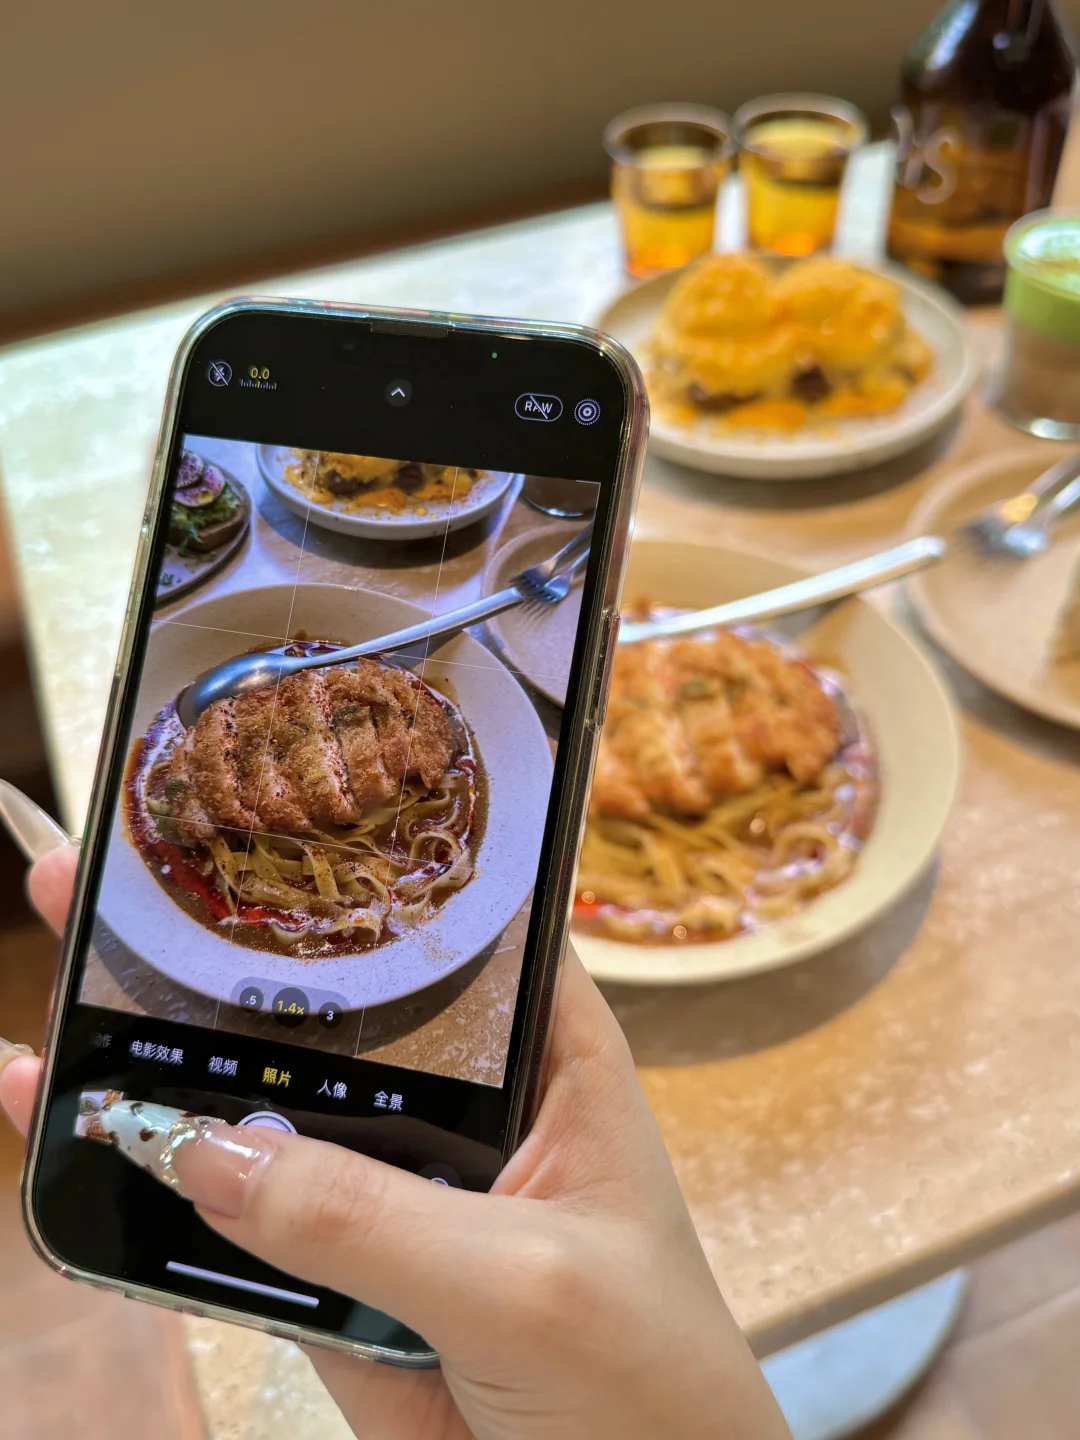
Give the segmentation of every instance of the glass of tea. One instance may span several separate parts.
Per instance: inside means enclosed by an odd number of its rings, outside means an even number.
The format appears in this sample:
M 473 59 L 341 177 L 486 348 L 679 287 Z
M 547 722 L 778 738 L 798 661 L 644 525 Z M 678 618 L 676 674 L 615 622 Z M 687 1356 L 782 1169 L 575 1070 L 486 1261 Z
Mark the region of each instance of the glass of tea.
M 1007 269 L 1004 293 L 1004 344 L 1000 365 L 990 385 L 990 401 L 1001 417 L 1031 434 L 1058 440 L 1080 439 L 1080 212 L 1042 210 L 1015 222 L 1007 233 L 1003 247 Z
M 740 150 L 739 164 L 745 186 L 748 239 L 751 247 L 789 256 L 805 256 L 830 245 L 834 235 L 841 187 L 849 155 L 867 139 L 867 121 L 858 109 L 839 99 L 809 94 L 782 94 L 763 97 L 741 106 L 734 119 L 734 135 Z
M 731 168 L 734 146 L 728 116 L 706 107 L 673 104 L 642 107 L 619 116 L 605 129 L 604 145 L 612 161 L 612 193 L 622 229 L 626 268 L 634 277 L 645 278 L 683 265 L 713 249 L 718 187 Z

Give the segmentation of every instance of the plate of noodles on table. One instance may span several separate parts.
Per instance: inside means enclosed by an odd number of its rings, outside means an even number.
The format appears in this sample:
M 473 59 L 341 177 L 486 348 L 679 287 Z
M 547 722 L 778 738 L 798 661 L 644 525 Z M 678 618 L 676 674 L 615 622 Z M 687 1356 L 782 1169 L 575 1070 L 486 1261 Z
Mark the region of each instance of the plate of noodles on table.
M 298 515 L 321 527 L 361 538 L 407 540 L 428 538 L 478 522 L 495 510 L 519 476 L 510 473 L 381 457 L 260 445 L 257 451 L 259 468 L 268 486 Z
M 959 774 L 959 735 L 951 698 L 931 660 L 881 608 L 860 598 L 840 603 L 794 642 L 765 627 L 701 632 L 619 646 L 593 783 L 577 880 L 573 925 L 576 948 L 595 979 L 640 984 L 705 983 L 774 969 L 828 949 L 871 923 L 904 895 L 931 861 L 947 819 Z M 648 540 L 632 546 L 623 605 L 624 617 L 637 618 L 708 607 L 792 581 L 803 573 L 786 561 L 694 543 Z
M 974 382 L 976 367 L 960 308 L 943 291 L 895 266 L 867 267 L 829 256 L 792 260 L 734 252 L 710 256 L 682 270 L 651 279 L 619 296 L 596 321 L 597 327 L 625 344 L 643 366 L 651 404 L 650 444 L 656 454 L 699 469 L 764 480 L 797 480 L 864 468 L 906 452 L 939 428 L 956 410 Z
M 228 1001 L 241 977 L 254 971 L 272 984 L 307 986 L 339 995 L 352 1007 L 384 1003 L 416 992 L 451 974 L 490 946 L 527 900 L 535 878 L 552 768 L 550 746 L 532 704 L 506 667 L 468 635 L 458 635 L 417 669 L 397 655 L 311 669 L 211 706 L 186 730 L 175 713 L 174 699 L 187 680 L 238 653 L 291 587 L 269 586 L 197 602 L 182 613 L 183 624 L 161 623 L 151 631 L 121 809 L 116 818 L 98 906 L 105 924 L 139 957 L 187 988 Z M 290 632 L 296 653 L 322 653 L 418 622 L 426 612 L 402 599 L 335 585 L 296 585 Z

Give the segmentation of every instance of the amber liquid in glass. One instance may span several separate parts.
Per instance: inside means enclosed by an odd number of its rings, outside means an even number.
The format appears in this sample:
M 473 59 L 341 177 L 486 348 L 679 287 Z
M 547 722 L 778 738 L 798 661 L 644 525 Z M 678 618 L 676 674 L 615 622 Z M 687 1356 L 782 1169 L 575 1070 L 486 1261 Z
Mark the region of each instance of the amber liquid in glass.
M 678 267 L 712 250 L 718 185 L 728 167 L 726 162 L 718 162 L 712 152 L 700 147 L 685 145 L 659 145 L 639 152 L 632 163 L 616 162 L 613 172 L 613 197 L 620 214 L 626 253 L 626 269 L 636 277 L 645 278 Z
M 790 256 L 804 256 L 829 245 L 834 235 L 841 184 L 851 145 L 850 127 L 827 118 L 795 116 L 765 120 L 751 127 L 739 163 L 745 178 L 748 234 L 751 246 Z
M 1069 119 L 1075 68 L 1071 42 L 1049 0 L 952 0 L 910 50 L 903 69 L 900 102 L 892 109 L 897 141 L 896 181 L 887 252 L 911 269 L 939 282 L 965 303 L 988 303 L 1000 298 L 1006 271 L 1001 247 L 1008 227 L 1025 213 L 1048 206 Z

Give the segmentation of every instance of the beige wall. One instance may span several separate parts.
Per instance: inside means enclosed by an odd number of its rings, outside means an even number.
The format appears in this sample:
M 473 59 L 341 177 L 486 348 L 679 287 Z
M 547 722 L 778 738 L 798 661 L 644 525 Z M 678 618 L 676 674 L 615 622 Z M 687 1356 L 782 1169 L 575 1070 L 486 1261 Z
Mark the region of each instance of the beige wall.
M 938 0 L 510 0 L 396 0 L 185 0 L 168 7 L 154 0 L 7 0 L 0 35 L 0 317 L 317 241 L 367 233 L 505 202 L 508 206 L 548 187 L 602 178 L 599 131 L 618 109 L 648 101 L 684 97 L 729 108 L 768 89 L 813 88 L 846 95 L 879 116 L 887 110 L 901 53 L 938 7 Z M 1080 29 L 1080 0 L 1065 0 L 1075 29 Z

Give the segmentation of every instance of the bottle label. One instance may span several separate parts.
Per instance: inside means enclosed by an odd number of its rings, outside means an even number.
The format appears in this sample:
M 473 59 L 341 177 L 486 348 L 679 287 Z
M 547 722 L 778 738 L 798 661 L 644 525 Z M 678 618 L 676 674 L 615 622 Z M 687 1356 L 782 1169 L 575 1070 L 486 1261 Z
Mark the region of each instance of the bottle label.
M 920 202 L 929 205 L 942 204 L 956 192 L 964 146 L 964 135 L 957 126 L 946 124 L 927 130 L 918 127 L 910 109 L 902 104 L 895 104 L 891 112 L 896 140 L 896 183 L 904 189 L 913 192 Z

